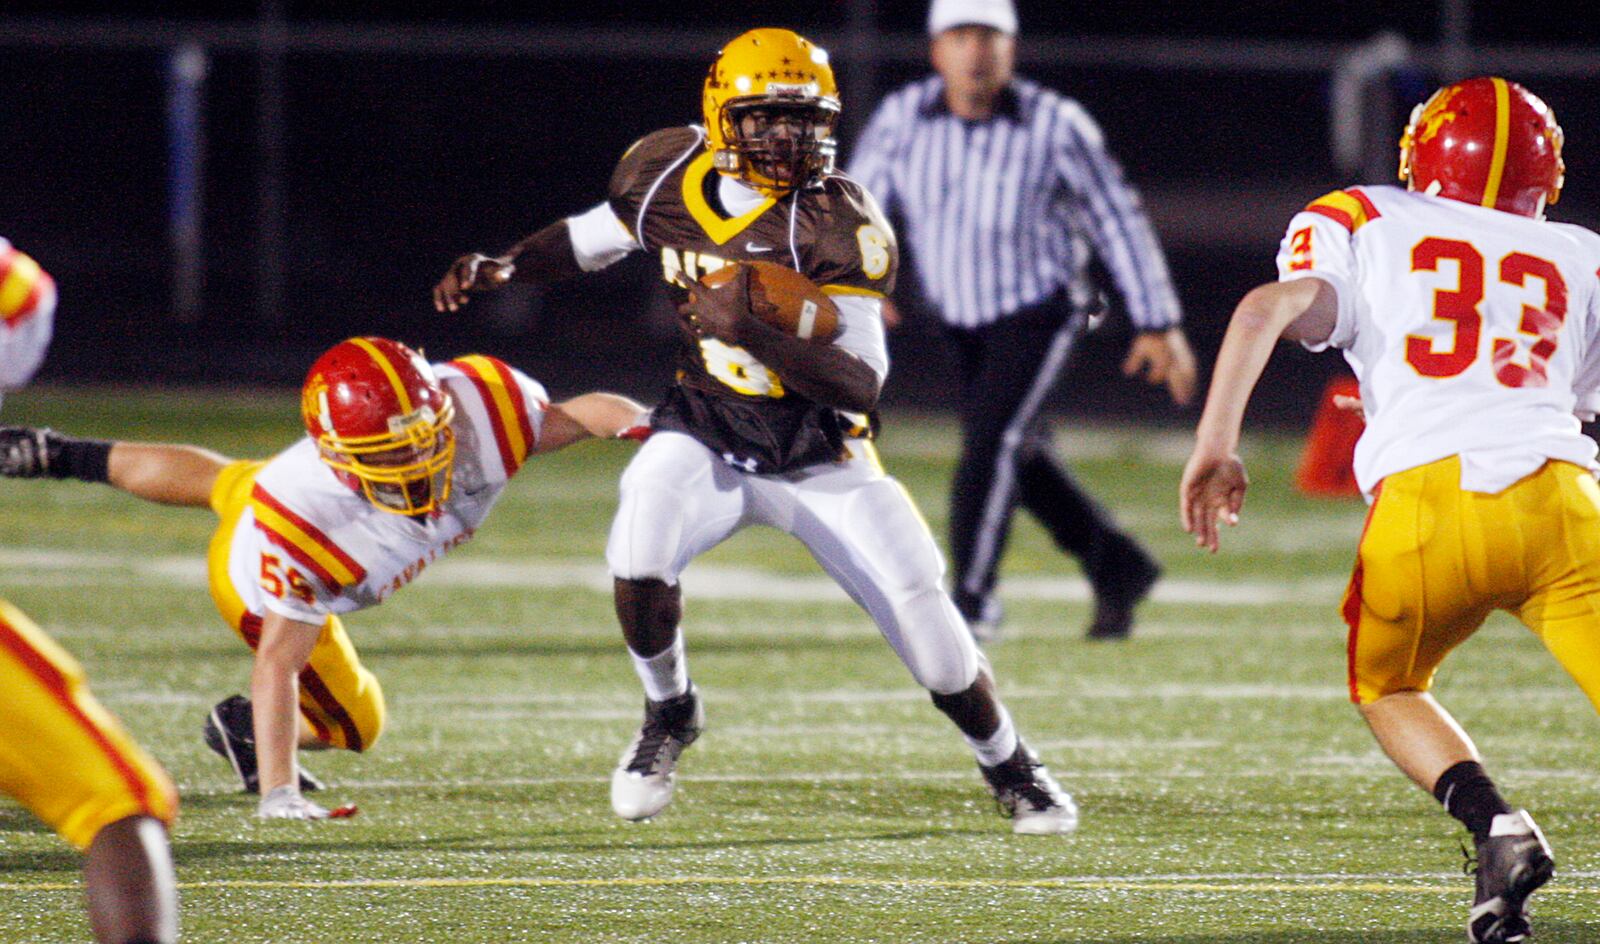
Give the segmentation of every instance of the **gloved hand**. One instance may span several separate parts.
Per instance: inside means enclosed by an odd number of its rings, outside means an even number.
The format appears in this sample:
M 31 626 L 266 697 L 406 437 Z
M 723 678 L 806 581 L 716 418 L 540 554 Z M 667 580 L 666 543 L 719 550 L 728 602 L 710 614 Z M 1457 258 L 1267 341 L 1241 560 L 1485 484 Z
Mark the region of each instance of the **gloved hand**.
M 0 476 L 19 478 L 38 478 L 49 474 L 50 457 L 49 440 L 55 434 L 48 428 L 32 428 L 17 426 L 0 426 Z
M 270 790 L 258 804 L 257 816 L 261 819 L 316 820 L 335 818 L 345 818 L 355 815 L 359 810 L 352 804 L 344 805 L 331 811 L 304 798 L 295 784 L 287 784 Z

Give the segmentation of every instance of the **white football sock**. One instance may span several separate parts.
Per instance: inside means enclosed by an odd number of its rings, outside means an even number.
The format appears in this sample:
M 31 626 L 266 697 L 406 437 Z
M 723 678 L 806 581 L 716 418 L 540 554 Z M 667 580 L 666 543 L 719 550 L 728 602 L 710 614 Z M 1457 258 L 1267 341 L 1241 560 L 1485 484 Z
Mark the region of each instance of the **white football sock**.
M 642 657 L 630 649 L 630 655 L 648 698 L 659 702 L 687 693 L 689 684 L 683 636 L 681 630 L 676 630 L 672 644 L 660 653 L 648 658 Z
M 1016 750 L 1019 742 L 1018 736 L 1009 713 L 1003 705 L 997 705 L 999 717 L 999 725 L 990 737 L 981 740 L 963 736 L 977 757 L 979 763 L 985 766 L 993 766 L 1009 759 Z

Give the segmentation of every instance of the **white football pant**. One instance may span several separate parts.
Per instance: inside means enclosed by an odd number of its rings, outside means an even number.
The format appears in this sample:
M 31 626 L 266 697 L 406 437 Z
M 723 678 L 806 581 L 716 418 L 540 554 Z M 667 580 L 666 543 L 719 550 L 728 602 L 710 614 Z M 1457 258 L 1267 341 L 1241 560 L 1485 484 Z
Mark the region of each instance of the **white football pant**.
M 748 525 L 767 525 L 797 536 L 823 568 L 871 617 L 918 683 L 940 695 L 966 690 L 976 679 L 982 657 L 941 583 L 946 565 L 927 526 L 904 487 L 884 472 L 866 444 L 852 443 L 852 458 L 843 463 L 818 465 L 782 476 L 757 476 L 734 469 L 693 438 L 677 432 L 655 432 L 622 474 L 620 505 L 608 539 L 607 560 L 614 578 L 657 579 L 673 585 L 691 560 Z

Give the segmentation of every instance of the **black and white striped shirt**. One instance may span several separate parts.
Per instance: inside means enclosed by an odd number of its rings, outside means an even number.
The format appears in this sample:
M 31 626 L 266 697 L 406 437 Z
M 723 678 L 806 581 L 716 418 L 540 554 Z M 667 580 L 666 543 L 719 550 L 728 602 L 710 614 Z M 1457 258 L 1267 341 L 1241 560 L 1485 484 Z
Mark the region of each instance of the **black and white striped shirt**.
M 1092 247 L 1114 279 L 1137 330 L 1160 330 L 1177 324 L 1181 313 L 1163 255 L 1134 188 L 1125 181 L 1119 164 L 1107 153 L 1099 127 L 1077 102 L 1027 79 L 1014 79 L 990 121 L 968 121 L 951 114 L 944 100 L 942 79 L 936 74 L 898 90 L 882 101 L 856 145 L 849 174 L 903 220 L 924 294 L 950 326 L 969 328 L 986 325 L 1063 290 L 1080 305 L 1090 296 L 1086 272 Z

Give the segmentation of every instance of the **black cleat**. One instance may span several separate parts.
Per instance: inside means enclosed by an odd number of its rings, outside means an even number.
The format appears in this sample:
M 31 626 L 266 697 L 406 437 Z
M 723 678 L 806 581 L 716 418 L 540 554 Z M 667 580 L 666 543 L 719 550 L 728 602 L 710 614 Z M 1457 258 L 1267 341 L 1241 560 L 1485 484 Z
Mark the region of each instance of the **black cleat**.
M 1010 758 L 994 766 L 978 765 L 1004 815 L 1013 821 L 1013 833 L 1029 835 L 1046 835 L 1070 833 L 1077 827 L 1078 812 L 1074 803 L 1029 748 L 1020 742 Z
M 1469 915 L 1468 938 L 1474 944 L 1512 944 L 1528 939 L 1531 934 L 1531 923 L 1525 907 L 1526 899 L 1552 878 L 1554 871 L 1553 854 L 1541 831 L 1526 811 L 1520 810 L 1494 817 L 1489 838 L 1477 843 L 1475 867 L 1469 860 L 1468 870 L 1476 873 L 1476 895 Z
M 33 428 L 17 426 L 0 426 L 0 477 L 23 478 L 40 478 L 49 474 L 50 456 L 50 438 L 55 435 L 47 428 Z
M 1095 582 L 1095 609 L 1093 618 L 1085 633 L 1089 640 L 1117 640 L 1129 638 L 1132 630 L 1134 609 L 1147 595 L 1162 573 L 1160 566 L 1132 540 L 1124 538 L 1125 543 L 1100 570 L 1113 575 Z
M 662 701 L 646 700 L 645 718 L 637 734 L 623 754 L 612 776 L 611 799 L 614 812 L 622 818 L 636 821 L 650 818 L 670 804 L 675 788 L 675 767 L 680 754 L 699 737 L 704 723 L 703 707 L 697 690 L 692 684 L 684 695 Z
M 227 760 L 241 779 L 245 793 L 259 794 L 259 780 L 256 751 L 253 736 L 253 712 L 251 702 L 242 695 L 233 695 L 217 704 L 209 715 L 202 729 L 204 740 L 208 748 Z M 307 792 L 323 789 L 325 785 L 301 766 L 298 770 L 300 791 Z

